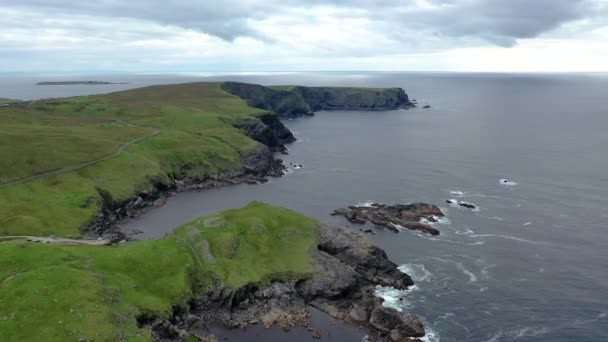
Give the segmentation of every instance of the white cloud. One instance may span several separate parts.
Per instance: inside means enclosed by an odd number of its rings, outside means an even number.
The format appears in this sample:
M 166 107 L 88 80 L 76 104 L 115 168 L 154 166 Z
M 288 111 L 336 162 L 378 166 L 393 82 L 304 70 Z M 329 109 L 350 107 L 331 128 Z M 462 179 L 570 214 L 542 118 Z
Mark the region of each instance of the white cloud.
M 239 9 L 214 9 L 213 15 L 220 17 L 238 14 L 241 27 L 231 39 L 193 24 L 192 15 L 182 14 L 160 20 L 158 9 L 148 14 L 132 15 L 126 2 L 117 1 L 126 12 L 122 15 L 112 12 L 113 7 L 95 7 L 99 13 L 90 10 L 91 6 L 77 6 L 72 10 L 62 12 L 46 3 L 42 6 L 31 1 L 28 7 L 4 5 L 6 1 L 0 0 L 3 15 L 0 19 L 0 61 L 3 71 L 52 71 L 71 72 L 105 70 L 136 72 L 323 70 L 444 70 L 467 71 L 603 71 L 607 69 L 604 61 L 608 58 L 608 23 L 605 16 L 608 0 L 573 1 L 579 5 L 567 14 L 561 6 L 549 10 L 544 24 L 531 23 L 534 14 L 514 19 L 526 2 L 514 0 L 512 8 L 489 0 L 427 0 L 405 1 L 394 7 L 394 0 L 371 2 L 363 0 L 326 2 L 286 0 L 274 10 L 256 5 L 255 1 L 229 1 L 234 6 L 243 6 Z M 533 12 L 547 0 L 529 0 L 529 8 Z M 467 11 L 477 11 L 468 18 L 459 18 Z M 188 8 L 188 1 L 180 0 L 180 8 Z M 250 8 L 254 13 L 246 16 L 242 12 Z M 580 11 L 590 8 L 594 10 L 584 15 Z M 515 28 L 516 23 L 526 27 Z

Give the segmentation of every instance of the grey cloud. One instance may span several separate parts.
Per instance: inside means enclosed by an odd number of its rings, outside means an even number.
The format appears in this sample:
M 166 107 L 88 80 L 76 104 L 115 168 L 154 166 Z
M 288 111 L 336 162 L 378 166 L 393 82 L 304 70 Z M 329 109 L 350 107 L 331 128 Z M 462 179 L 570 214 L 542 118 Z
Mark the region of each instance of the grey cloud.
M 436 8 L 423 8 L 413 11 L 407 7 L 415 4 L 414 0 L 382 0 L 378 1 L 360 0 L 282 0 L 257 1 L 253 0 L 176 0 L 172 1 L 152 0 L 99 0 L 95 2 L 78 2 L 63 0 L 20 0 L 18 4 L 13 0 L 0 0 L 0 6 L 13 7 L 33 7 L 48 12 L 50 16 L 68 13 L 96 16 L 125 17 L 146 20 L 198 30 L 228 40 L 241 36 L 261 37 L 255 27 L 254 22 L 274 14 L 281 14 L 293 7 L 310 8 L 311 6 L 326 5 L 346 9 L 364 10 L 365 15 L 376 25 L 383 28 L 389 36 L 393 32 L 422 30 L 444 37 L 464 37 L 481 39 L 503 46 L 510 46 L 519 38 L 531 38 L 560 26 L 561 24 L 591 15 L 598 0 L 427 0 L 431 5 L 440 6 Z M 403 41 L 413 37 L 400 37 Z

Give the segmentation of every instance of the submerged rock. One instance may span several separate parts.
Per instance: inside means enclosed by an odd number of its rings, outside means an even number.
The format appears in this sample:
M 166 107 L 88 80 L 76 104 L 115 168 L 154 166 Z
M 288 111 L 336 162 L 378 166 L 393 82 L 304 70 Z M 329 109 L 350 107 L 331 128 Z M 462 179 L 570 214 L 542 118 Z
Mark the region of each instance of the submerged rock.
M 340 208 L 333 211 L 332 215 L 338 215 L 346 217 L 351 222 L 361 224 L 368 222 L 381 226 L 393 231 L 398 232 L 403 228 L 420 231 L 434 235 L 438 235 L 439 231 L 428 224 L 421 222 L 423 219 L 430 222 L 436 222 L 438 217 L 443 217 L 444 215 L 438 207 L 423 203 L 389 205 L 375 203 L 370 206 L 350 206 L 347 208 Z
M 452 205 L 474 210 L 477 209 L 477 206 L 471 203 L 460 201 L 453 199 L 449 199 L 445 202 Z

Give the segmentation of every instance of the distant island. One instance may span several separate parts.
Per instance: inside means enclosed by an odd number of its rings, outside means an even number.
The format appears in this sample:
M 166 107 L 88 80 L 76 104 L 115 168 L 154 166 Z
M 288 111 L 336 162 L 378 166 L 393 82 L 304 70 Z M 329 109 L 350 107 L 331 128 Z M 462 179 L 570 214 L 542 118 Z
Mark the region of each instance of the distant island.
M 35 85 L 98 85 L 117 84 L 128 84 L 124 82 L 116 82 L 94 81 L 49 81 L 47 82 L 39 82 Z

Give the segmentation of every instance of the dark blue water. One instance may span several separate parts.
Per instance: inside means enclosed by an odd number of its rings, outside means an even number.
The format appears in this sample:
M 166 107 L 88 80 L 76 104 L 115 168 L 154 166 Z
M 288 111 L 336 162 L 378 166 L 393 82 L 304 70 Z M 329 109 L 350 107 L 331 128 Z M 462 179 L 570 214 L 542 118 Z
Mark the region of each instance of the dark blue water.
M 286 84 L 402 87 L 421 104 L 429 104 L 434 108 L 383 112 L 323 112 L 314 117 L 285 121 L 300 140 L 291 145 L 286 161 L 305 166 L 265 185 L 240 185 L 217 190 L 181 193 L 161 207 L 126 225 L 145 230 L 148 237 L 160 237 L 170 229 L 197 216 L 217 210 L 241 206 L 254 198 L 298 210 L 327 222 L 347 225 L 345 220 L 328 215 L 334 208 L 371 201 L 408 203 L 414 201 L 436 203 L 446 211 L 449 221 L 437 225 L 443 234 L 436 238 L 407 231 L 396 234 L 380 230 L 373 238 L 416 280 L 416 287 L 403 295 L 385 288 L 378 292 L 388 299 L 405 296 L 405 302 L 393 301 L 400 309 L 420 315 L 428 325 L 428 341 L 608 341 L 608 154 L 608 77 L 604 75 L 563 74 L 555 75 L 330 73 L 218 77 L 270 84 Z M 133 85 L 215 79 L 219 78 L 115 76 L 117 81 L 133 81 Z M 479 212 L 450 207 L 444 200 L 452 198 L 476 204 Z M 36 98 L 35 87 L 23 85 L 17 98 Z M 502 178 L 512 180 L 516 185 L 500 184 Z M 84 91 L 74 87 L 69 96 Z M 0 91 L 0 97 L 12 97 L 4 91 Z

